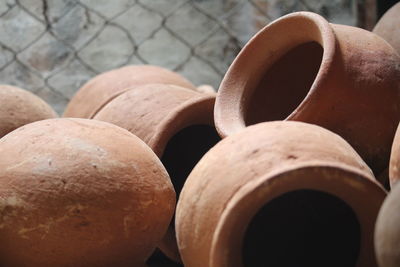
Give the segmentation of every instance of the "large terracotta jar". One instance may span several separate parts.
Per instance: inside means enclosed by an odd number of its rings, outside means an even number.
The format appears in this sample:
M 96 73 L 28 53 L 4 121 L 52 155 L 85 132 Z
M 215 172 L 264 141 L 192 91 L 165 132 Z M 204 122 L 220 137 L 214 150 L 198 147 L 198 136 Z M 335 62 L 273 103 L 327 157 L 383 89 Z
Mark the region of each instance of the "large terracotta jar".
M 43 100 L 30 92 L 13 86 L 5 85 L 0 85 L 0 138 L 12 131 L 26 124 L 36 121 L 58 117 L 57 116 L 56 112 Z
M 285 16 L 271 23 L 254 36 L 241 51 L 228 70 L 220 86 L 215 108 L 215 119 L 218 132 L 224 137 L 237 132 L 247 126 L 266 121 L 281 120 L 295 120 L 320 125 L 340 135 L 352 145 L 376 174 L 380 174 L 388 166 L 391 145 L 397 125 L 400 119 L 400 58 L 392 47 L 380 37 L 370 32 L 349 26 L 330 24 L 321 16 L 308 12 L 297 12 Z
M 386 195 L 386 191 L 374 178 L 371 171 L 349 144 L 339 136 L 319 126 L 298 122 L 279 121 L 261 123 L 247 128 L 224 139 L 211 149 L 197 164 L 186 181 L 177 204 L 176 221 L 177 240 L 182 259 L 186 267 L 218 267 L 299 266 L 355 266 L 362 267 L 377 266 L 374 255 L 373 236 L 375 221 L 380 207 Z
M 96 76 L 83 85 L 71 100 L 66 108 L 63 116 L 66 117 L 92 118 L 101 108 L 114 98 L 126 91 L 135 87 L 151 83 L 172 84 L 192 89 L 197 89 L 191 83 L 177 73 L 168 70 L 157 66 L 147 65 L 132 65 L 109 71 Z
M 220 140 L 214 126 L 213 113 L 215 94 L 204 94 L 173 85 L 149 84 L 128 91 L 108 103 L 93 119 L 109 122 L 129 130 L 147 143 L 160 158 L 170 176 L 178 197 L 185 181 L 192 169 L 206 152 Z M 169 230 L 159 247 L 166 255 L 179 262 L 179 254 L 176 243 L 174 224 L 171 223 Z
M 380 267 L 396 267 L 400 266 L 400 185 L 396 185 L 385 200 L 379 213 L 376 225 L 375 236 L 375 249 L 378 263 Z
M 144 142 L 124 129 L 105 122 L 82 119 L 52 119 L 33 123 L 20 128 L 0 139 L 0 150 L 3 155 L 0 160 L 0 266 L 142 266 L 164 235 L 173 214 L 175 205 L 175 194 L 167 173 L 158 158 Z
M 375 26 L 373 30 L 374 33 L 380 36 L 384 39 L 400 54 L 400 2 L 389 9 L 380 19 Z

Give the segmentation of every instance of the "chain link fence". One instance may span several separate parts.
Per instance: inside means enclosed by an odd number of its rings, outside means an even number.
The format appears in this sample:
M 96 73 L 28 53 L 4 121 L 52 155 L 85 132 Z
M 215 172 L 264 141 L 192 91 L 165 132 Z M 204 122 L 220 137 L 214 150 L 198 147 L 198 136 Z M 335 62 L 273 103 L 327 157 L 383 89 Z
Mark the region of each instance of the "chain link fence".
M 357 25 L 357 13 L 355 1 L 347 0 L 173 0 L 0 0 L 0 83 L 15 85 L 33 92 L 47 101 L 61 114 L 66 104 L 80 86 L 95 75 L 108 70 L 130 64 L 152 64 L 162 66 L 180 73 L 197 85 L 209 84 L 217 88 L 229 65 L 241 48 L 253 34 L 273 20 L 285 14 L 296 11 L 307 10 L 319 13 L 332 22 L 351 25 Z

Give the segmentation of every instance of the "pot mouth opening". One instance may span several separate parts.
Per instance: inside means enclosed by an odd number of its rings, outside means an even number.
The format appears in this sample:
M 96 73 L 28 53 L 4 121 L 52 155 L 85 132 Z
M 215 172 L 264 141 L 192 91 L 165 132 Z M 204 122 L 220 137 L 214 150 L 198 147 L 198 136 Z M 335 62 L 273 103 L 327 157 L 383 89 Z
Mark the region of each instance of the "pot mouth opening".
M 360 224 L 355 213 L 350 206 L 336 196 L 317 190 L 302 189 L 288 192 L 273 199 L 264 204 L 251 219 L 244 236 L 242 246 L 243 267 L 272 266 L 355 266 L 359 256 L 361 235 Z
M 265 121 L 289 119 L 306 107 L 313 92 L 325 82 L 331 68 L 336 48 L 336 40 L 334 32 L 331 26 L 323 17 L 311 12 L 296 12 L 282 17 L 268 25 L 260 31 L 246 44 L 230 66 L 219 87 L 215 110 L 215 117 L 217 128 L 220 134 L 225 137 L 239 131 L 249 125 Z
M 259 82 L 248 95 L 246 102 L 243 108 L 244 123 L 247 126 L 266 121 L 283 120 L 290 116 L 303 101 L 308 94 L 316 78 L 321 66 L 324 50 L 320 43 L 314 41 L 309 41 L 296 46 L 284 54 L 278 59 L 262 74 Z
M 168 141 L 165 147 L 162 155 L 160 159 L 168 173 L 176 193 L 176 199 L 178 200 L 183 187 L 189 175 L 195 166 L 206 153 L 216 144 L 221 140 L 214 126 L 203 124 L 194 124 L 184 128 L 175 133 Z M 175 227 L 175 214 L 174 214 L 169 227 L 174 231 Z
M 168 141 L 161 157 L 161 161 L 165 167 L 171 179 L 178 197 L 188 176 L 192 170 L 205 153 L 221 140 L 214 126 L 203 124 L 194 124 L 184 128 L 175 133 Z

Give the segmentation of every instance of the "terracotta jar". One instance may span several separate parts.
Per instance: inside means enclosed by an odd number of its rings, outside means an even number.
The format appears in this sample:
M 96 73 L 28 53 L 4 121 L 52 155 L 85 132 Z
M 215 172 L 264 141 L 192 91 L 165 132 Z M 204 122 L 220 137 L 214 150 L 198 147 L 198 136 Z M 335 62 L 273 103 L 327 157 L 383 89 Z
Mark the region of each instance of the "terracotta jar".
M 68 117 L 93 118 L 96 113 L 105 105 L 114 98 L 126 91 L 135 87 L 151 83 L 173 84 L 195 90 L 196 87 L 180 75 L 176 73 L 157 66 L 145 65 L 132 65 L 113 70 L 100 74 L 89 81 L 76 93 L 67 106 L 63 116 Z
M 330 24 L 321 16 L 308 12 L 297 12 L 285 16 L 269 24 L 251 39 L 241 51 L 228 70 L 220 86 L 215 107 L 215 119 L 218 132 L 224 137 L 234 133 L 247 126 L 261 122 L 277 120 L 294 120 L 320 125 L 340 135 L 352 145 L 377 175 L 388 166 L 391 145 L 400 115 L 400 58 L 389 44 L 373 33 L 354 27 Z
M 0 85 L 0 138 L 12 131 L 26 124 L 36 121 L 58 117 L 57 116 L 56 112 L 43 100 L 30 92 L 13 86 L 5 85 Z
M 400 196 L 400 185 L 395 185 L 385 200 L 379 213 L 376 225 L 375 234 L 375 249 L 378 263 L 380 267 L 396 267 L 400 266 Z
M 384 39 L 400 54 L 400 2 L 392 7 L 383 15 L 375 26 L 373 30 L 374 33 L 380 36 Z
M 170 180 L 166 171 L 157 157 L 145 143 L 124 129 L 105 122 L 82 119 L 53 119 L 33 123 L 22 127 L 0 139 L 0 151 L 7 156 L 0 159 L 0 266 L 142 266 L 164 235 L 173 214 L 175 205 L 175 194 Z
M 380 207 L 386 195 L 386 191 L 374 178 L 371 171 L 349 144 L 339 136 L 319 126 L 299 122 L 278 121 L 256 124 L 224 139 L 211 149 L 197 164 L 186 181 L 177 204 L 176 221 L 177 240 L 183 262 L 186 267 L 208 267 L 309 266 L 354 266 L 363 267 L 376 266 L 373 243 L 373 236 L 375 221 Z
M 393 187 L 400 179 L 400 123 L 399 126 L 396 132 L 396 134 L 392 145 L 390 161 L 389 170 L 389 176 L 390 186 Z
M 194 166 L 207 151 L 220 140 L 214 126 L 213 117 L 213 108 L 215 100 L 215 95 L 209 94 L 203 94 L 173 85 L 151 84 L 131 89 L 107 104 L 93 119 L 109 122 L 129 130 L 147 143 L 160 158 L 168 172 L 178 196 L 187 177 Z M 179 254 L 176 243 L 174 226 L 172 222 L 165 238 L 159 247 L 167 256 L 177 261 L 179 260 Z

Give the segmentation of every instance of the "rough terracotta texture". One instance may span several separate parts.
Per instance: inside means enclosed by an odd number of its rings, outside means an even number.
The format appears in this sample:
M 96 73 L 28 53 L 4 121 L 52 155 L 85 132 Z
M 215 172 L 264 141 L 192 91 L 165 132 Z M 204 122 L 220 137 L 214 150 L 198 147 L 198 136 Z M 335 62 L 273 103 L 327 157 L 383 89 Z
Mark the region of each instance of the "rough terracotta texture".
M 138 66 L 128 66 L 106 72 L 99 75 L 88 81 L 74 96 L 69 103 L 64 113 L 63 117 L 74 117 L 91 118 L 105 105 L 114 98 L 129 89 L 142 85 L 153 83 L 172 84 L 192 89 L 195 89 L 194 85 L 178 74 L 160 67 L 148 65 L 140 65 Z
M 400 185 L 395 185 L 385 200 L 379 213 L 376 225 L 375 236 L 375 249 L 378 263 L 380 267 L 396 267 L 400 266 L 400 249 L 399 251 L 400 243 Z
M 375 26 L 373 30 L 374 33 L 380 36 L 384 39 L 400 54 L 400 2 L 389 9 L 380 19 Z
M 0 149 L 5 156 L 0 159 L 0 235 L 2 241 L 0 245 L 0 265 L 5 266 L 142 266 L 166 231 L 174 210 L 175 202 L 175 194 L 167 173 L 159 160 L 149 147 L 138 138 L 122 128 L 104 122 L 81 119 L 53 119 L 33 123 L 22 127 L 0 139 Z
M 388 166 L 391 145 L 400 115 L 400 58 L 392 47 L 380 37 L 370 32 L 349 26 L 330 24 L 321 16 L 308 12 L 297 12 L 283 17 L 270 24 L 253 37 L 242 50 L 228 70 L 220 87 L 215 108 L 215 118 L 218 131 L 224 137 L 236 132 L 249 125 L 264 121 L 279 120 L 294 120 L 320 125 L 338 134 L 351 144 L 377 175 Z
M 26 124 L 36 121 L 58 117 L 57 115 L 49 105 L 41 99 L 28 91 L 16 87 L 5 85 L 0 85 L 0 138 L 12 131 Z
M 189 171 L 200 158 L 219 138 L 214 127 L 213 116 L 213 109 L 215 98 L 215 94 L 204 94 L 172 85 L 150 84 L 127 91 L 110 102 L 96 115 L 93 119 L 109 122 L 126 129 L 133 133 L 146 142 L 161 159 L 170 174 L 171 179 L 178 194 L 187 175 L 182 169 Z M 172 224 L 160 247 L 163 252 L 174 260 L 179 260 L 179 255 L 176 244 L 174 228 Z M 198 133 L 190 133 L 189 137 L 177 136 L 187 128 L 209 126 L 209 131 L 202 128 L 197 128 Z M 176 137 L 188 139 L 185 144 L 177 143 Z M 170 161 L 180 161 L 179 166 L 172 166 Z M 175 137 L 175 143 L 169 149 L 168 146 Z
M 339 266 L 376 266 L 373 250 L 373 233 L 376 216 L 386 195 L 385 191 L 375 180 L 371 171 L 349 144 L 337 135 L 318 126 L 297 122 L 267 122 L 251 126 L 222 140 L 203 157 L 190 174 L 181 193 L 176 212 L 176 225 L 178 245 L 183 261 L 186 267 L 209 266 L 218 267 L 255 266 L 253 265 L 243 265 L 242 249 L 244 234 L 251 218 L 266 203 L 289 192 L 305 189 L 310 189 L 325 192 L 340 199 L 352 209 L 360 224 L 360 239 L 359 256 L 356 264 L 345 264 Z M 338 244 L 328 244 L 329 240 L 324 240 L 316 246 L 323 247 L 334 245 L 333 253 L 345 244 L 346 240 Z M 299 222 L 289 220 L 277 225 L 277 230 L 285 231 L 285 224 L 288 229 Z M 322 229 L 331 231 L 335 230 L 335 222 L 341 215 L 332 214 L 331 225 Z M 294 248 L 290 247 L 284 250 L 285 258 L 290 258 L 299 247 Z M 311 266 L 331 266 L 333 258 Z M 320 257 L 313 251 L 306 251 L 309 257 Z M 300 208 L 299 214 L 305 211 L 305 206 L 319 203 L 309 203 Z M 263 251 L 265 257 L 273 257 L 270 251 Z M 289 213 L 294 213 L 298 211 L 290 209 Z
M 400 124 L 397 130 L 392 146 L 390 159 L 389 172 L 389 176 L 390 186 L 393 187 L 400 179 Z

